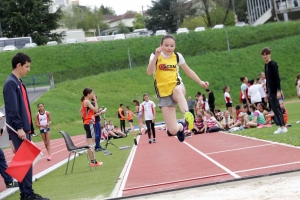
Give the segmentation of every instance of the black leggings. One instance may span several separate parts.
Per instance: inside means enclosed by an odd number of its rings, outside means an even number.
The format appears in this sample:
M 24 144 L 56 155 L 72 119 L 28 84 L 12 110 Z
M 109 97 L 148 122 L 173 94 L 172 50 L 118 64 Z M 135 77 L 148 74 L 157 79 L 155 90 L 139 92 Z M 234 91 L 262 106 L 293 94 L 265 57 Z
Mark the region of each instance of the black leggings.
M 278 120 L 278 125 L 281 126 L 285 126 L 282 112 L 280 107 L 279 102 L 277 98 L 277 93 L 270 93 L 268 97 L 269 103 L 269 107 L 274 113 L 274 114 Z
M 155 133 L 154 122 L 153 124 L 152 120 L 147 120 L 145 121 L 147 128 L 148 134 L 148 138 L 151 139 L 151 131 L 152 129 L 153 137 L 154 138 L 156 138 Z
M 120 120 L 120 128 L 121 132 L 125 133 L 125 120 Z
M 221 129 L 219 127 L 215 126 L 212 127 L 207 129 L 208 134 L 209 133 L 213 132 L 217 132 Z

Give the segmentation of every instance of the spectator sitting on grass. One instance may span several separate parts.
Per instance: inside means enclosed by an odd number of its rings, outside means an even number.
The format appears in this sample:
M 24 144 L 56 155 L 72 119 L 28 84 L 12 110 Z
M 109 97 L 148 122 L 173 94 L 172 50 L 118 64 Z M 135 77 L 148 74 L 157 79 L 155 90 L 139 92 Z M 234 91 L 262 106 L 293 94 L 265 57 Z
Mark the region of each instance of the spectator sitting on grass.
M 266 120 L 266 116 L 269 112 L 269 109 L 262 103 L 258 103 L 257 108 L 264 116 Z
M 229 130 L 234 124 L 234 122 L 232 118 L 229 114 L 229 112 L 227 109 L 224 113 L 224 115 L 221 121 L 221 124 L 225 131 L 226 129 L 226 131 Z
M 258 110 L 257 111 L 256 105 L 252 103 L 252 104 L 249 105 L 249 110 L 252 114 L 253 112 L 253 116 L 252 120 L 247 123 L 246 126 L 251 128 L 260 126 L 264 125 L 265 121 L 264 115 Z
M 212 132 L 217 132 L 219 131 L 221 126 L 219 122 L 216 119 L 211 112 L 212 111 L 206 110 L 205 113 L 206 119 L 204 124 L 205 128 L 204 129 L 204 133 L 209 132 L 209 133 Z
M 120 130 L 117 126 L 114 126 L 112 120 L 109 121 L 108 130 L 111 131 L 118 136 L 120 136 L 120 135 L 124 137 L 128 136 Z
M 192 129 L 192 132 L 195 134 L 199 134 L 204 133 L 204 127 L 205 129 L 204 125 L 204 121 L 203 118 L 201 114 L 200 114 L 196 115 L 196 116 L 194 124 L 194 129 Z
M 246 104 L 244 104 L 240 109 L 238 116 L 235 123 L 234 124 L 231 128 L 235 127 L 239 127 L 241 126 L 245 127 L 248 122 L 249 121 L 247 112 L 248 108 L 248 105 Z
M 104 138 L 111 137 L 118 137 L 118 135 L 116 135 L 113 131 L 109 130 L 108 124 L 106 122 L 102 130 L 102 134 Z
M 219 121 L 221 121 L 223 116 L 223 111 L 222 113 L 220 109 L 215 109 L 214 113 L 215 112 L 216 119 Z

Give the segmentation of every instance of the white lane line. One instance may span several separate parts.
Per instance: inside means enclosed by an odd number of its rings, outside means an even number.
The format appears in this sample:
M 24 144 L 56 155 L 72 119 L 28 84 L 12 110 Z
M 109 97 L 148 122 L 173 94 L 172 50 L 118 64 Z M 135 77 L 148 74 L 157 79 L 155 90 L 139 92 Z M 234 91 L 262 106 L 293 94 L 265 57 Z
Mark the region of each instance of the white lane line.
M 194 147 L 188 143 L 186 142 L 184 142 L 185 144 L 198 153 L 213 163 L 228 173 L 232 176 L 236 178 L 241 178 L 241 177 L 227 168 L 216 161 L 205 154 Z
M 126 184 L 131 167 L 133 162 L 136 151 L 138 147 L 138 145 L 133 145 L 133 147 L 128 158 L 120 175 L 119 180 L 114 189 L 111 195 L 109 196 L 114 197 L 122 197 L 123 193 L 123 189 L 125 188 L 125 184 Z M 137 143 L 139 143 L 140 137 L 141 139 L 140 134 L 137 138 Z
M 300 162 L 300 161 L 296 161 L 298 162 L 283 163 L 285 164 L 272 165 L 263 167 L 255 168 L 248 169 L 244 170 L 236 171 L 233 173 L 239 173 L 252 171 L 264 169 L 279 167 L 284 166 L 296 164 L 299 164 Z
M 218 133 L 226 134 L 234 136 L 241 137 L 254 140 L 258 141 L 262 141 L 267 143 L 276 144 L 281 146 L 290 147 L 297 149 L 300 149 L 300 146 L 294 146 L 289 144 L 276 142 L 268 140 L 260 139 L 253 137 L 242 135 L 235 134 L 231 133 L 224 132 L 220 132 Z
M 206 153 L 207 155 L 221 153 L 235 151 L 241 150 L 254 148 L 273 145 L 275 144 L 262 144 L 264 145 L 259 145 L 246 147 L 233 149 L 221 151 L 214 152 Z

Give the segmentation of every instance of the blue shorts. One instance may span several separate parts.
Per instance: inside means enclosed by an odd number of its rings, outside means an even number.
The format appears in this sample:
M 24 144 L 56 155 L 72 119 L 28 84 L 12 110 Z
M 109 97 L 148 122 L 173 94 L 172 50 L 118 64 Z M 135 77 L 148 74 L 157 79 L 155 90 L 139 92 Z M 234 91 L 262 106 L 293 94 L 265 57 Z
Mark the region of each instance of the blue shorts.
M 41 133 L 45 133 L 50 131 L 50 128 L 48 128 L 46 132 L 45 131 L 45 129 L 40 129 L 40 133 L 43 134 Z

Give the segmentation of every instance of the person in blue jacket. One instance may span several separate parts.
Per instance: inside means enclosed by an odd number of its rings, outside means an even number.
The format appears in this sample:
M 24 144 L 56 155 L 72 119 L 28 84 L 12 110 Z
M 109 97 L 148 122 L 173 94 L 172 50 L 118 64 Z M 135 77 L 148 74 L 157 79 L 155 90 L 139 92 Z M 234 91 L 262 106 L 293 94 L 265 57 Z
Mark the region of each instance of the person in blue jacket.
M 12 73 L 7 79 L 4 85 L 3 90 L 3 94 L 5 109 L 6 122 L 13 130 L 7 127 L 7 131 L 10 136 L 14 147 L 17 152 L 24 139 L 31 141 L 31 134 L 34 134 L 34 130 L 32 120 L 30 106 L 28 97 L 25 85 L 22 82 L 21 77 L 26 76 L 30 70 L 31 60 L 29 56 L 23 53 L 17 53 L 12 59 Z M 22 200 L 47 200 L 50 198 L 45 198 L 35 193 L 32 187 L 32 166 L 31 166 L 24 178 L 22 182 L 19 182 L 20 195 Z M 15 129 L 17 133 L 14 132 Z

